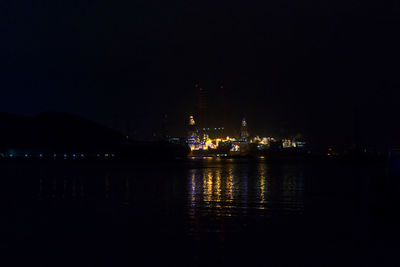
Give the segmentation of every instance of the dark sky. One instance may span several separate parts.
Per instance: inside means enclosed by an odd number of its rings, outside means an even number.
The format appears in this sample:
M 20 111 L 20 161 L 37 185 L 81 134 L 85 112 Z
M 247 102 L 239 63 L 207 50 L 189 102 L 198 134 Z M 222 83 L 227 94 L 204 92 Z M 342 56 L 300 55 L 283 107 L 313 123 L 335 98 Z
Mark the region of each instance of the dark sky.
M 132 129 L 142 136 L 159 129 L 163 113 L 168 113 L 169 133 L 183 136 L 187 116 L 194 112 L 197 101 L 194 84 L 196 80 L 209 92 L 211 113 L 216 114 L 220 111 L 217 88 L 221 84 L 225 84 L 228 115 L 227 127 L 232 130 L 240 124 L 241 116 L 246 116 L 252 134 L 276 134 L 284 129 L 291 133 L 301 132 L 311 142 L 319 146 L 336 145 L 343 146 L 351 142 L 354 107 L 359 110 L 362 134 L 365 142 L 371 145 L 400 145 L 399 109 L 397 105 L 400 99 L 399 85 L 400 39 L 400 3 L 393 1 L 312 0 L 248 1 L 154 1 L 150 0 L 140 1 L 55 1 L 10 1 L 2 4 L 0 17 L 1 27 L 0 55 L 1 111 L 24 114 L 33 114 L 51 110 L 75 113 L 111 126 L 116 117 L 121 121 L 130 120 Z

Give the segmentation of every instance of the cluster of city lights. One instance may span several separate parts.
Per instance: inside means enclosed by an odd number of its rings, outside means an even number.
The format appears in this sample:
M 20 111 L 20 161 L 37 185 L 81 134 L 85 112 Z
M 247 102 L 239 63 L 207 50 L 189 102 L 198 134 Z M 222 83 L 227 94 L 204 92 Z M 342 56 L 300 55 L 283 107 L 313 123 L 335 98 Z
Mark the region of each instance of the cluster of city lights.
M 260 137 L 258 136 L 250 138 L 248 133 L 246 120 L 243 118 L 241 125 L 240 138 L 233 138 L 228 136 L 224 137 L 220 137 L 212 139 L 206 131 L 211 129 L 212 130 L 223 130 L 223 127 L 217 128 L 201 128 L 204 130 L 200 133 L 197 129 L 193 116 L 190 116 L 189 121 L 189 128 L 187 140 L 187 143 L 192 151 L 206 150 L 217 149 L 221 147 L 228 148 L 233 152 L 239 152 L 246 149 L 250 145 L 248 144 L 253 144 L 257 146 L 257 149 L 262 150 L 270 147 L 277 144 L 279 148 L 292 148 L 303 147 L 305 144 L 305 142 L 299 140 L 287 138 L 279 141 L 273 137 Z

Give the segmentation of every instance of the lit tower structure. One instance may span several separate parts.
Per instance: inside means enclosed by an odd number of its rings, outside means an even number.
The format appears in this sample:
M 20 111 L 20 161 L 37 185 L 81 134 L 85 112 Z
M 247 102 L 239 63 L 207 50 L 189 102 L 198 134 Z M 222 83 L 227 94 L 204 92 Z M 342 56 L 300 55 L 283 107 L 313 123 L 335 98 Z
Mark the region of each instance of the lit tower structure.
M 195 86 L 196 90 L 198 87 L 199 91 L 199 96 L 198 111 L 198 115 L 199 123 L 198 123 L 200 128 L 205 128 L 208 126 L 209 128 L 208 121 L 208 110 L 207 95 L 207 91 L 203 88 L 201 86 L 200 88 L 198 83 L 196 83 Z
M 226 127 L 227 125 L 227 100 L 226 95 L 227 97 L 227 92 L 225 87 L 222 83 L 219 87 L 220 95 L 220 101 L 222 109 L 222 126 Z
M 241 127 L 240 138 L 245 141 L 247 142 L 247 140 L 249 136 L 247 127 L 247 123 L 245 118 L 243 118 L 241 123 Z
M 188 133 L 187 142 L 191 150 L 198 149 L 199 141 L 198 129 L 197 131 L 196 126 L 193 116 L 190 116 L 189 118 Z

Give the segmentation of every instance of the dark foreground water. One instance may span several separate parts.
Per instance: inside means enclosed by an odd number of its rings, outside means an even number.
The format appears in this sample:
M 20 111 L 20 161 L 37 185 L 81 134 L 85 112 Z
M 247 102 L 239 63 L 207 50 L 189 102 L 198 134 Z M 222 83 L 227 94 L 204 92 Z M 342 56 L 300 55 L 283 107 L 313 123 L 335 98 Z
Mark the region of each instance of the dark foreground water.
M 0 266 L 256 266 L 400 266 L 399 222 L 394 215 L 400 211 L 390 200 L 380 182 L 385 176 L 384 166 L 374 165 L 353 165 L 330 162 L 313 162 L 298 164 L 266 163 L 262 161 L 205 159 L 186 162 L 133 164 L 60 162 L 44 163 L 2 163 L 0 169 L 2 193 L 4 197 L 1 225 L 1 246 L 7 255 Z

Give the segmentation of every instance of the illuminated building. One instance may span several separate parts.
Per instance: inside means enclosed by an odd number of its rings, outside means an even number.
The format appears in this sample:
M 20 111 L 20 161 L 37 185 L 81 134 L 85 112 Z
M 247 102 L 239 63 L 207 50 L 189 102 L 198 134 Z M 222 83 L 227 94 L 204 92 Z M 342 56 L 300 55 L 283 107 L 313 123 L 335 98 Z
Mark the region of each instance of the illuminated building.
M 195 122 L 193 116 L 190 116 L 189 119 L 189 124 L 190 126 L 194 126 L 195 124 Z
M 304 147 L 306 143 L 303 141 L 295 141 L 295 145 L 296 143 L 295 147 Z
M 300 148 L 305 146 L 305 142 L 300 140 L 298 140 L 294 138 L 290 139 L 283 139 L 282 142 L 282 147 L 285 148 Z
M 289 139 L 283 139 L 282 142 L 282 147 L 284 148 L 288 148 L 292 147 L 292 141 Z
M 266 151 L 272 151 L 285 150 L 289 152 L 293 150 L 297 150 L 304 147 L 305 143 L 301 137 L 301 134 L 294 137 L 279 139 L 272 137 L 263 137 L 257 136 L 250 138 L 249 136 L 246 119 L 244 117 L 241 122 L 240 134 L 239 138 L 234 138 L 227 136 L 223 138 L 223 131 L 224 127 L 212 128 L 208 128 L 204 127 L 199 130 L 196 126 L 196 123 L 193 116 L 189 116 L 187 143 L 191 150 L 193 155 L 206 156 L 230 155 L 231 156 L 237 155 L 241 156 L 246 155 L 262 153 Z
M 199 145 L 200 142 L 198 133 L 195 122 L 193 116 L 190 116 L 189 119 L 188 132 L 187 143 L 191 150 L 198 149 Z
M 249 136 L 247 128 L 247 123 L 244 117 L 242 120 L 241 127 L 240 138 L 246 142 Z
M 231 151 L 235 152 L 239 152 L 240 150 L 240 146 L 238 144 L 234 144 L 231 149 Z

